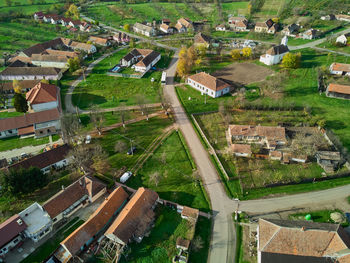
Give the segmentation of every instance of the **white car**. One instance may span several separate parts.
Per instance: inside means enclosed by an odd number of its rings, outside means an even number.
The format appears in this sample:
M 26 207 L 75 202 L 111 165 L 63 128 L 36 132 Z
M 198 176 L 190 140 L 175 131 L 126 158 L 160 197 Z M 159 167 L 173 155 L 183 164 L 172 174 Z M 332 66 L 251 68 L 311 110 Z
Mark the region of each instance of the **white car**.
M 132 172 L 128 171 L 129 172 L 125 172 L 120 178 L 120 182 L 123 183 L 124 183 L 132 176 Z
M 91 136 L 89 135 L 87 135 L 86 138 L 85 142 L 86 144 L 90 144 L 91 140 Z

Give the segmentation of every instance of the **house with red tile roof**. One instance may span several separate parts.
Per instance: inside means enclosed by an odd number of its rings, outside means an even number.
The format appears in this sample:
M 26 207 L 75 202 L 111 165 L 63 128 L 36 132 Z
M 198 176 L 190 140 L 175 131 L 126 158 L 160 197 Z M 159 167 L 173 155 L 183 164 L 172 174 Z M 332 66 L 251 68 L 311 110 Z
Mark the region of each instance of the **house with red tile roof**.
M 61 109 L 60 100 L 60 90 L 58 86 L 51 84 L 44 83 L 40 82 L 35 86 L 28 92 L 26 94 L 26 99 L 28 103 L 29 109 L 33 110 L 35 112 L 58 108 L 59 110 Z
M 27 227 L 27 226 L 20 217 L 16 214 L 4 222 L 0 224 L 0 258 L 4 258 L 6 254 L 20 244 L 21 241 L 25 238 L 24 231 Z
M 237 156 L 244 157 L 250 157 L 252 153 L 251 148 L 252 147 L 248 144 L 232 144 L 231 147 L 232 152 Z
M 126 245 L 133 240 L 137 242 L 141 242 L 144 236 L 149 229 L 151 224 L 154 220 L 155 216 L 154 209 L 159 198 L 157 193 L 151 190 L 141 187 L 136 192 L 104 234 L 108 239 L 121 245 Z
M 110 40 L 106 38 L 98 37 L 94 36 L 90 36 L 89 38 L 89 42 L 90 41 L 94 44 L 96 44 L 102 46 L 110 46 L 111 44 Z
M 231 86 L 223 80 L 220 79 L 210 75 L 204 72 L 200 72 L 187 78 L 187 84 L 189 85 L 195 89 L 201 92 L 202 95 L 206 94 L 211 97 L 216 98 L 226 94 L 230 92 L 230 88 Z
M 62 248 L 56 253 L 56 257 L 60 259 L 62 263 L 63 262 L 67 262 L 70 258 L 75 256 L 85 249 L 104 232 L 113 220 L 120 212 L 127 202 L 129 196 L 122 187 L 118 187 L 109 195 L 91 216 L 90 216 L 88 220 L 72 233 L 64 240 L 60 243 Z
M 270 219 L 260 219 L 258 227 L 258 263 L 305 263 L 345 263 L 350 262 L 350 239 L 349 235 L 339 224 L 321 223 L 317 223 L 309 221 L 294 221 Z
M 83 207 L 89 204 L 94 202 L 106 192 L 106 185 L 97 179 L 91 176 L 84 176 L 78 180 L 67 187 L 63 189 L 51 198 L 44 203 L 42 207 L 48 214 L 52 220 L 53 224 L 55 224 L 65 218 L 68 218 L 78 210 Z
M 329 69 L 331 74 L 338 75 L 345 75 L 350 76 L 350 64 L 341 63 L 337 63 L 335 62 L 331 64 Z
M 350 86 L 348 85 L 343 85 L 334 83 L 330 83 L 327 88 L 326 91 L 326 96 L 335 98 L 350 99 Z

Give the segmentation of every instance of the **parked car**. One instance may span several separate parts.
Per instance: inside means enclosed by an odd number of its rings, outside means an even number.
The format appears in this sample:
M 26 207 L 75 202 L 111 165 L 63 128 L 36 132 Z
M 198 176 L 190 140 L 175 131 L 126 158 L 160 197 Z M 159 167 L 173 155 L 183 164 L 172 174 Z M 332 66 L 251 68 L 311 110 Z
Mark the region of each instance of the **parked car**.
M 90 144 L 91 142 L 91 137 L 92 136 L 88 135 L 87 134 L 85 142 L 86 144 Z
M 134 146 L 132 147 L 131 147 L 127 153 L 129 155 L 133 155 L 135 153 L 136 149 L 136 147 Z
M 123 183 L 124 183 L 132 176 L 132 172 L 128 171 L 129 172 L 125 172 L 120 178 L 120 182 Z

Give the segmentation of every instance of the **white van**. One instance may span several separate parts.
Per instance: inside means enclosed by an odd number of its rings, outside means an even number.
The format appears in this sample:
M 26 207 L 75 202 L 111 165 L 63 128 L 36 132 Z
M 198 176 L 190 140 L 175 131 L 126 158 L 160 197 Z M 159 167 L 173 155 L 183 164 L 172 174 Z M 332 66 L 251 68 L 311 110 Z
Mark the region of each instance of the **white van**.
M 120 182 L 123 183 L 124 183 L 132 176 L 132 172 L 128 171 L 129 172 L 125 172 L 120 178 Z

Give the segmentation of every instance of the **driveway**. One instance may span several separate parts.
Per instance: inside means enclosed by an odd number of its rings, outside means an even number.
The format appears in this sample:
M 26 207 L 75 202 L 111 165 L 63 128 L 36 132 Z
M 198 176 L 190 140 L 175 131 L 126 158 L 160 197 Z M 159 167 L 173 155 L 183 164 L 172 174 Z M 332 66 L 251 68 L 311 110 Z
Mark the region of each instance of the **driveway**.
M 168 83 L 165 88 L 165 93 L 171 104 L 174 112 L 176 123 L 183 133 L 192 155 L 196 163 L 204 185 L 210 197 L 211 207 L 213 211 L 213 226 L 209 257 L 208 261 L 212 263 L 219 263 L 234 262 L 235 246 L 235 230 L 232 219 L 232 213 L 236 205 L 227 196 L 224 190 L 218 174 L 210 159 L 206 150 L 201 143 L 176 94 L 174 84 L 174 78 L 177 66 L 178 52 L 176 52 L 169 68 L 167 71 Z

